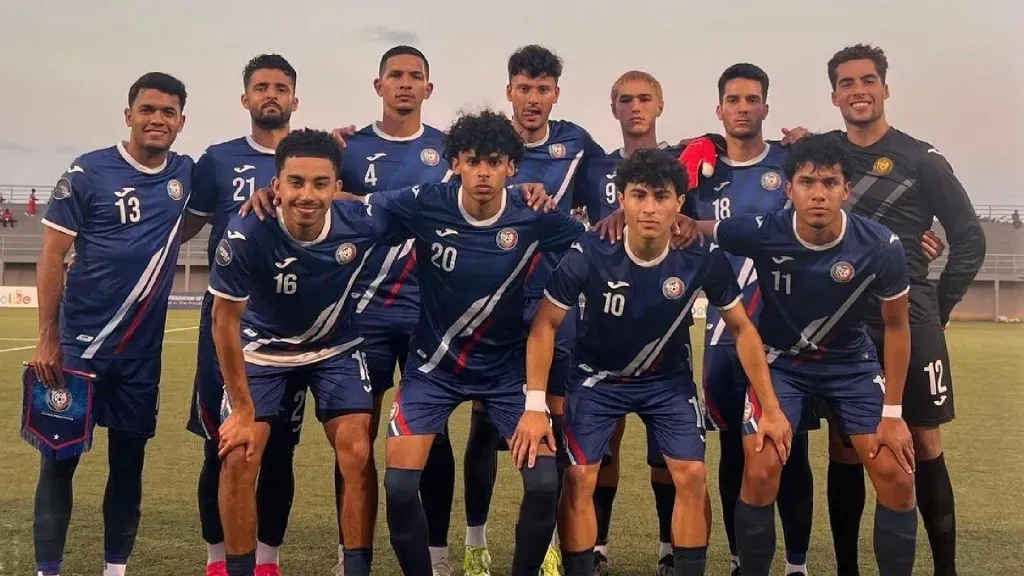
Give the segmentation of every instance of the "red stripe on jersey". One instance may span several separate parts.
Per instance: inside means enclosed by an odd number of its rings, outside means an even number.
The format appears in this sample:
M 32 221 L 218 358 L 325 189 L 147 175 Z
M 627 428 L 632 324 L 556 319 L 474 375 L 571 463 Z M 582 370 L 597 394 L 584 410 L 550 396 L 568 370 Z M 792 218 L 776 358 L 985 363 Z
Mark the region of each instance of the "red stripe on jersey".
M 158 274 L 151 288 L 150 293 L 136 310 L 133 320 L 115 349 L 115 353 L 121 353 L 126 348 L 145 315 L 145 313 L 157 292 L 156 285 L 160 281 L 160 277 L 164 272 L 162 269 Z
M 394 302 L 402 286 L 407 280 L 416 262 L 416 251 L 412 250 L 404 267 L 398 278 L 393 285 L 382 305 L 383 307 L 387 307 Z
M 568 427 L 563 420 L 563 434 L 567 449 L 569 449 L 572 453 L 577 465 L 587 465 L 588 463 L 584 453 L 575 438 L 570 427 Z
M 747 316 L 751 316 L 757 309 L 760 304 L 761 298 L 761 290 L 760 286 L 757 286 L 752 294 L 749 302 L 746 307 Z
M 396 393 L 395 397 L 393 401 L 398 407 L 394 420 L 395 423 L 400 435 L 411 435 L 411 431 L 404 416 L 404 411 L 401 405 L 401 389 L 399 386 L 399 390 Z
M 493 318 L 488 318 L 483 324 L 476 329 L 464 346 L 456 361 L 456 365 L 452 372 L 454 375 L 458 375 L 464 368 L 469 354 L 475 346 L 479 343 L 487 329 L 493 324 Z

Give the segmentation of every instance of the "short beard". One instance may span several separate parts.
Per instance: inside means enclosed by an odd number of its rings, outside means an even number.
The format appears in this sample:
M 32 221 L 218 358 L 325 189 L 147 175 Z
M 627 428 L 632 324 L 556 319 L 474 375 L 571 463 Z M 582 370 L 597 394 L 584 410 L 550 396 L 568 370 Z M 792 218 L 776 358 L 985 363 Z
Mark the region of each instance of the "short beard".
M 289 124 L 290 118 L 290 114 L 282 114 L 277 117 L 258 117 L 254 115 L 251 117 L 254 124 L 261 129 L 266 130 L 273 130 L 283 128 Z

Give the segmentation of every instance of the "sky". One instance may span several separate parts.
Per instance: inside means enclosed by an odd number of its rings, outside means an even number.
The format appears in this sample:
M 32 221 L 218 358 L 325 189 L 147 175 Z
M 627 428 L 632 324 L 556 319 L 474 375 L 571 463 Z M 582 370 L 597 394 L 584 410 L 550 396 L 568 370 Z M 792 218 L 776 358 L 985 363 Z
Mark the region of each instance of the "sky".
M 803 126 L 816 131 L 842 127 L 838 110 L 831 103 L 825 62 L 841 47 L 862 42 L 883 47 L 889 59 L 887 117 L 892 125 L 939 148 L 952 165 L 976 204 L 1024 204 L 1024 186 L 1015 159 L 1024 146 L 1024 4 L 1018 0 L 951 1 L 720 0 L 704 2 L 657 0 L 549 0 L 542 2 L 368 0 L 358 1 L 179 0 L 164 3 L 129 0 L 12 0 L 0 2 L 0 79 L 0 184 L 28 184 L 49 188 L 76 155 L 128 138 L 122 117 L 129 85 L 146 71 L 163 71 L 181 78 L 187 85 L 186 125 L 173 149 L 198 157 L 206 146 L 248 133 L 250 120 L 240 104 L 242 66 L 257 53 L 281 53 L 297 68 L 300 107 L 292 119 L 293 127 L 333 128 L 350 124 L 365 125 L 379 118 L 382 107 L 371 86 L 381 53 L 395 44 L 412 44 L 426 52 L 435 89 L 424 110 L 424 121 L 444 129 L 459 111 L 489 107 L 511 113 L 504 94 L 507 58 L 517 47 L 534 42 L 549 47 L 565 60 L 560 100 L 551 116 L 584 125 L 608 151 L 621 145 L 620 130 L 609 109 L 611 83 L 624 71 L 637 68 L 654 74 L 663 85 L 667 105 L 658 125 L 659 139 L 670 141 L 721 129 L 714 113 L 719 73 L 730 64 L 745 61 L 764 67 L 771 79 L 765 137 L 781 137 L 781 127 Z

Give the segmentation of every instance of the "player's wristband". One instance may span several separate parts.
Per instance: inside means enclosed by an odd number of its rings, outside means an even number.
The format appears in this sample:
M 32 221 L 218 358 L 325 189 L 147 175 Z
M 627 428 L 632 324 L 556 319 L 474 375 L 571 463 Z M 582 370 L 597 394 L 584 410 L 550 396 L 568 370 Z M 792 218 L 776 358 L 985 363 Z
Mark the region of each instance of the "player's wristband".
M 883 405 L 882 414 L 882 418 L 902 418 L 902 405 Z
M 546 392 L 542 390 L 529 390 L 526 392 L 525 411 L 547 412 Z

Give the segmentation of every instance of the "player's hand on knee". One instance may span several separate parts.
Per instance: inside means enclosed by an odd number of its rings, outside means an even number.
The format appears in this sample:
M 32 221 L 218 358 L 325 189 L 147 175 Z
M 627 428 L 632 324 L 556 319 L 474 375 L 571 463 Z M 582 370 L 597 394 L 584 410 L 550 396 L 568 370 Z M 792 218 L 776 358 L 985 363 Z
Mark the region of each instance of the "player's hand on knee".
M 776 407 L 764 410 L 757 424 L 755 448 L 758 453 L 763 450 L 766 437 L 772 441 L 779 455 L 782 464 L 785 464 L 791 451 L 793 433 L 790 423 L 780 408 Z
M 931 262 L 943 255 L 946 247 L 942 239 L 931 230 L 927 230 L 922 237 L 921 242 L 921 247 L 927 261 Z
M 521 469 L 525 463 L 530 468 L 534 467 L 541 442 L 545 442 L 552 452 L 556 451 L 554 435 L 547 412 L 528 410 L 523 413 L 511 440 L 512 457 L 517 467 Z
M 255 437 L 256 429 L 253 408 L 239 408 L 234 410 L 222 424 L 219 429 L 219 457 L 223 459 L 226 455 L 236 448 L 243 447 L 246 461 L 250 461 L 255 454 Z
M 276 208 L 280 203 L 280 199 L 276 197 L 273 191 L 270 187 L 264 187 L 257 190 L 247 199 L 240 209 L 239 214 L 245 217 L 251 210 L 262 222 L 268 216 L 274 216 L 276 213 Z
M 620 208 L 596 224 L 595 228 L 598 232 L 601 239 L 608 239 L 611 244 L 621 240 L 625 224 L 624 211 Z
M 782 128 L 783 137 L 780 141 L 781 146 L 786 147 L 793 145 L 798 141 L 806 137 L 811 135 L 811 132 L 805 128 L 801 127 L 797 127 L 792 129 Z
M 55 338 L 41 337 L 32 358 L 28 363 L 34 370 L 39 379 L 47 388 L 54 389 L 64 388 L 65 384 L 62 375 L 63 359 L 60 345 Z
M 354 135 L 357 131 L 357 127 L 354 125 L 350 125 L 342 128 L 337 128 L 331 131 L 331 135 L 335 142 L 343 149 L 347 147 L 347 144 L 344 138 Z
M 673 249 L 681 249 L 687 247 L 696 239 L 701 236 L 696 221 L 682 214 L 677 214 L 675 223 L 673 226 L 671 244 Z
M 889 418 L 883 417 L 876 430 L 873 443 L 869 451 L 869 457 L 873 459 L 877 457 L 883 446 L 888 447 L 893 453 L 899 466 L 908 474 L 913 474 L 915 470 L 915 457 L 912 437 L 905 421 L 901 418 Z

